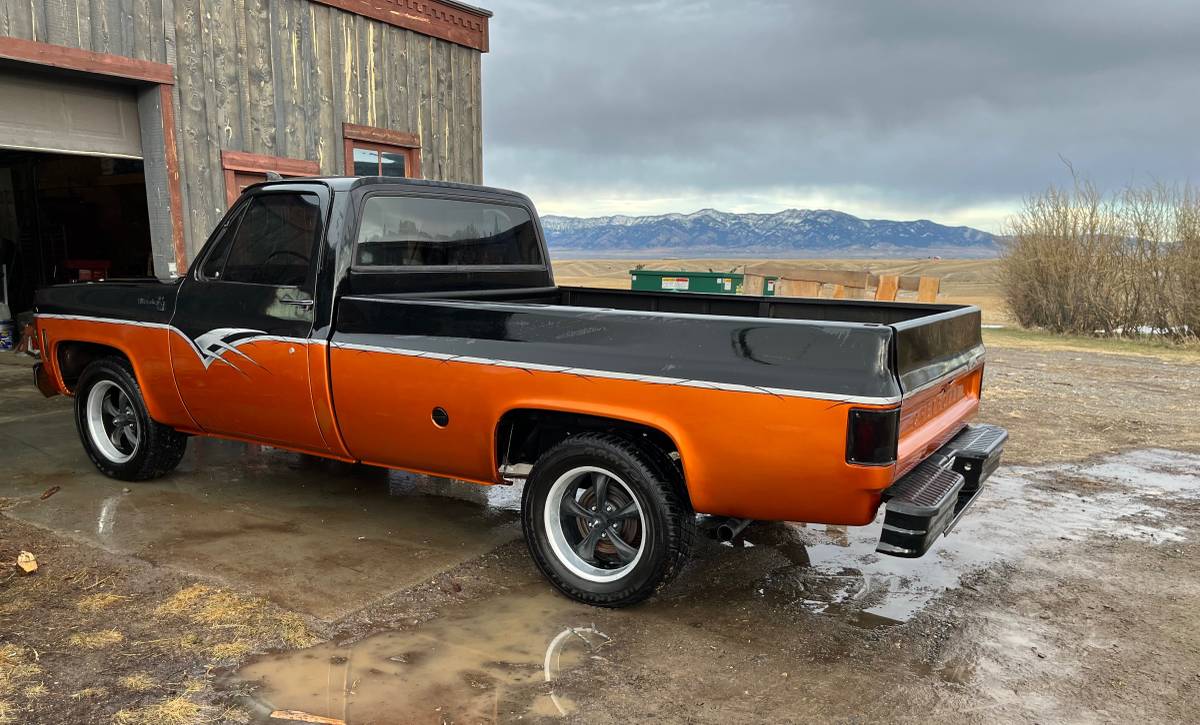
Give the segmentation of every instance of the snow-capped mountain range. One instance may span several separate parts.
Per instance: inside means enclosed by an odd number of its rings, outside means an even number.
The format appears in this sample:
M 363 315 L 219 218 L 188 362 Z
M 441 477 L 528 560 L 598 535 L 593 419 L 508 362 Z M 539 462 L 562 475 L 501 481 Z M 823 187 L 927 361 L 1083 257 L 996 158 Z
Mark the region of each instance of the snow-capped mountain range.
M 950 227 L 927 220 L 901 221 L 863 219 L 839 211 L 790 209 L 776 213 L 730 213 L 705 208 L 692 214 L 668 214 L 653 216 L 615 216 L 582 218 L 548 215 L 541 218 L 551 252 L 560 257 L 602 256 L 615 257 L 709 256 L 774 257 L 904 257 L 936 255 L 950 257 L 990 257 L 998 255 L 998 242 L 992 234 L 964 226 Z

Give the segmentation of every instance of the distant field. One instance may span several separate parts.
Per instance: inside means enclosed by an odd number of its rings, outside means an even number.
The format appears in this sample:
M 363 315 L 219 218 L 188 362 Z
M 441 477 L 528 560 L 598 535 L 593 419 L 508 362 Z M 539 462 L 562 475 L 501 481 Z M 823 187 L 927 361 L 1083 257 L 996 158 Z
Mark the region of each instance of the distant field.
M 970 260 L 891 259 L 883 260 L 821 260 L 813 259 L 791 260 L 722 259 L 594 260 L 554 260 L 553 266 L 558 284 L 610 288 L 629 288 L 629 270 L 640 264 L 647 269 L 742 271 L 748 267 L 753 272 L 783 276 L 805 269 L 868 270 L 877 274 L 920 275 L 938 276 L 942 279 L 939 301 L 979 305 L 983 312 L 984 324 L 1014 324 L 1003 302 L 997 282 L 998 260 Z

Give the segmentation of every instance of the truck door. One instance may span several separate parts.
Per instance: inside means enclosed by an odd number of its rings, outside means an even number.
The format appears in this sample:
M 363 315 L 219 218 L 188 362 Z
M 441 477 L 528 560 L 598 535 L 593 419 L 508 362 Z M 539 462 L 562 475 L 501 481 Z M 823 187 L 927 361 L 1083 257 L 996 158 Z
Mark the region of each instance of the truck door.
M 266 187 L 243 197 L 224 221 L 182 284 L 172 325 L 176 331 L 170 337 L 170 353 L 178 390 L 192 418 L 206 432 L 257 440 L 317 452 L 328 450 L 317 422 L 310 390 L 309 356 L 324 366 L 324 345 L 309 339 L 313 326 L 313 296 L 319 247 L 330 200 L 328 189 L 322 185 L 299 183 Z

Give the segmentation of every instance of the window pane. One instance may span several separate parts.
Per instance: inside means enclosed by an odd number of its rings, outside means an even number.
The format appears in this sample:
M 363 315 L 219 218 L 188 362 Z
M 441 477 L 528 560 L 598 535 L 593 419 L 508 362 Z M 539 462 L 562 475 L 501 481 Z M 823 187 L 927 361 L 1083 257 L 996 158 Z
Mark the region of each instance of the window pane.
M 247 209 L 237 230 L 222 278 L 227 281 L 244 282 L 283 286 L 298 286 L 303 284 L 308 275 L 310 258 L 320 232 L 319 198 L 312 194 L 268 194 L 255 197 Z
M 211 245 L 211 249 L 200 271 L 201 278 L 211 280 L 221 279 L 234 234 L 238 226 L 238 221 L 244 211 L 244 206 L 222 228 L 218 236 Z
M 354 174 L 357 176 L 376 176 L 380 174 L 379 167 L 379 152 L 369 149 L 353 148 Z
M 406 177 L 405 160 L 405 154 L 397 152 L 381 152 L 382 159 L 380 176 L 391 177 Z
M 513 206 L 443 199 L 376 196 L 367 199 L 358 236 L 355 263 L 366 266 L 542 264 L 542 258 L 533 221 L 525 209 Z

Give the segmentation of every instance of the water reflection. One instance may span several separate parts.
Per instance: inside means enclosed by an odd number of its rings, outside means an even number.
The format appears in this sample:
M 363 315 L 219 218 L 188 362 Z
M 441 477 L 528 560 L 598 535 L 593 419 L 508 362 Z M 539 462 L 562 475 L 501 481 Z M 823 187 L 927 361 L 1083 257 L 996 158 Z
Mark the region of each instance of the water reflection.
M 557 680 L 581 666 L 603 662 L 605 650 L 613 646 L 613 639 L 594 623 L 595 610 L 569 601 L 536 583 L 483 604 L 413 628 L 380 633 L 343 648 L 333 644 L 266 657 L 247 665 L 227 685 L 251 683 L 256 687 L 250 701 L 263 718 L 273 709 L 298 710 L 352 722 L 423 722 L 437 717 L 447 721 L 492 722 L 533 715 L 560 716 L 573 711 L 573 697 Z
M 121 496 L 115 495 L 106 498 L 102 501 L 97 519 L 97 536 L 102 543 L 108 543 L 111 538 L 119 504 L 121 500 Z

